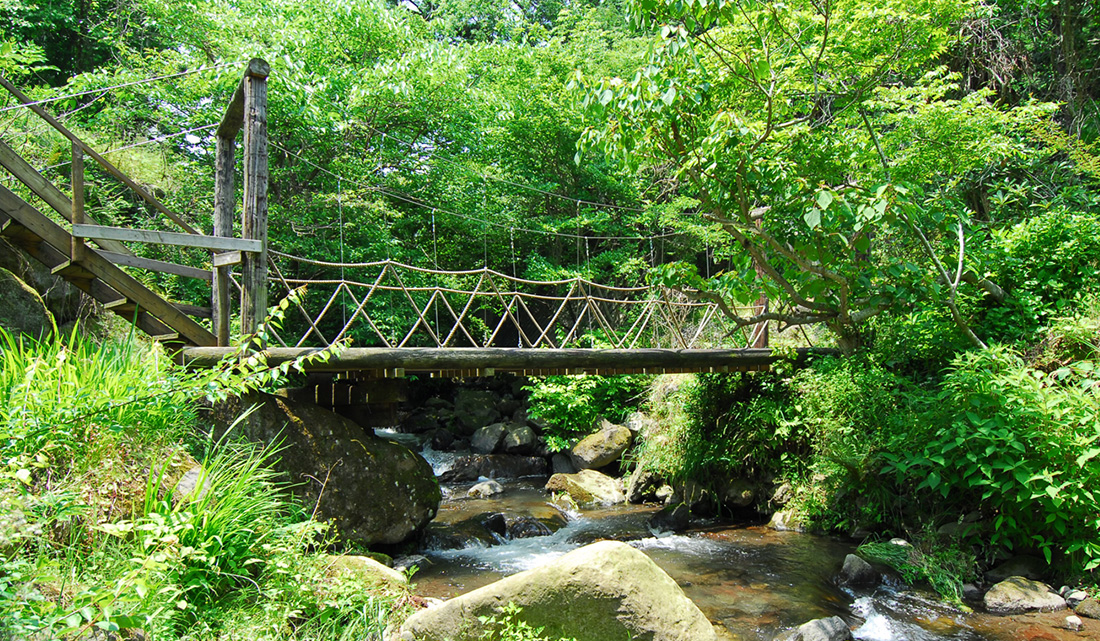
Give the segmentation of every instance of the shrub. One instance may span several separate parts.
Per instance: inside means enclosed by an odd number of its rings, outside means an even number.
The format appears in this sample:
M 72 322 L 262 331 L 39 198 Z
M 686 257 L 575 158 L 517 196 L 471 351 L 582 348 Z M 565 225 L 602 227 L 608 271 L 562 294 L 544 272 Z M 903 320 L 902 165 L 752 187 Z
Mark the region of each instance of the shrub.
M 912 448 L 897 455 L 885 455 L 887 469 L 915 493 L 936 504 L 944 514 L 961 515 L 978 510 L 983 520 L 966 536 L 969 542 L 986 548 L 991 555 L 1001 550 L 1035 549 L 1070 572 L 1090 571 L 1100 566 L 1100 523 L 1094 490 L 1100 480 L 1100 402 L 1100 377 L 1095 362 L 1084 361 L 1047 373 L 1030 368 L 1017 353 L 1002 347 L 958 356 L 938 398 L 948 417 L 926 444 L 912 443 Z
M 567 449 L 596 428 L 601 417 L 620 424 L 638 406 L 650 377 L 642 375 L 619 375 L 611 376 L 579 375 L 575 376 L 551 376 L 538 380 L 525 388 L 530 391 L 529 412 L 532 416 L 543 421 L 549 429 L 545 434 L 550 448 L 555 451 Z
M 637 451 L 637 465 L 660 472 L 671 480 L 692 480 L 712 484 L 734 475 L 757 477 L 782 474 L 786 468 L 799 465 L 806 450 L 805 434 L 799 422 L 793 419 L 784 383 L 776 375 L 756 373 L 737 373 L 660 377 L 651 391 L 649 410 L 657 420 L 659 428 L 647 436 Z

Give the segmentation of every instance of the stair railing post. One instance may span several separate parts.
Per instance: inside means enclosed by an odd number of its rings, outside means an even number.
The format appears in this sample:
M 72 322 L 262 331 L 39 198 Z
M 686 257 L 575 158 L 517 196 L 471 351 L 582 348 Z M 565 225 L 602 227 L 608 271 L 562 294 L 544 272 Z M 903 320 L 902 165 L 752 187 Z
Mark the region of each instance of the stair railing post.
M 218 135 L 216 139 L 216 169 L 214 223 L 214 236 L 233 237 L 233 219 L 235 207 L 235 185 L 234 176 L 235 154 L 235 138 Z M 213 271 L 212 316 L 213 329 L 219 347 L 229 346 L 230 339 L 231 300 L 230 295 L 230 266 L 214 266 Z
M 84 188 L 84 160 L 83 146 L 78 142 L 72 141 L 72 159 L 71 172 L 72 194 L 71 221 L 73 225 L 85 223 Z M 84 261 L 86 248 L 84 239 L 73 236 L 71 243 L 71 259 L 74 263 Z
M 267 79 L 270 69 L 267 63 L 261 60 L 251 60 L 243 81 L 244 119 L 244 199 L 242 218 L 242 236 L 247 239 L 260 240 L 263 244 L 260 252 L 244 254 L 242 265 L 243 290 L 241 299 L 242 331 L 244 335 L 254 334 L 263 322 L 267 309 L 267 243 L 268 209 L 267 194 L 268 178 L 267 95 Z

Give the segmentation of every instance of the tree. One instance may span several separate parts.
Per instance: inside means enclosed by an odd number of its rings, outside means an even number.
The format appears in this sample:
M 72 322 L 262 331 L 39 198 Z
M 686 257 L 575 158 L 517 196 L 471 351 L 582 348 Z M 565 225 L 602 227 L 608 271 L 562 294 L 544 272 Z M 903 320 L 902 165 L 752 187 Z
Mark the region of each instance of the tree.
M 656 277 L 693 295 L 715 301 L 738 327 L 777 320 L 783 326 L 824 322 L 847 350 L 860 346 L 864 322 L 886 310 L 930 298 L 948 306 L 957 325 L 975 345 L 983 345 L 958 307 L 959 290 L 972 284 L 997 294 L 996 286 L 980 277 L 981 265 L 971 255 L 983 230 L 973 222 L 958 189 L 968 173 L 1031 151 L 1022 141 L 1024 122 L 1034 122 L 1043 109 L 1002 110 L 990 104 L 987 92 L 961 93 L 957 77 L 934 66 L 954 40 L 952 25 L 965 15 L 967 4 L 953 0 L 878 0 L 798 0 L 784 4 L 746 0 L 636 0 L 630 14 L 638 25 L 659 27 L 648 62 L 631 79 L 575 77 L 591 122 L 578 143 L 582 151 L 601 150 L 632 166 L 669 167 L 681 181 L 680 191 L 696 198 L 702 221 L 720 227 L 730 240 L 723 251 L 731 266 L 720 274 L 704 279 L 692 264 L 668 264 L 657 270 Z M 761 291 L 784 302 L 779 308 L 745 313 L 736 306 L 751 303 Z

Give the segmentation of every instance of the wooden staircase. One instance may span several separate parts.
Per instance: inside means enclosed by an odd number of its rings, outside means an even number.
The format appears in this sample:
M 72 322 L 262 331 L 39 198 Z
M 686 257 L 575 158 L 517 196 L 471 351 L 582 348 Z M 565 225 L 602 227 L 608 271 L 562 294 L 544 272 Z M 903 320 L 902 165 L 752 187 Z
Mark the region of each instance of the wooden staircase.
M 249 64 L 218 129 L 218 159 L 215 201 L 215 236 L 203 235 L 78 137 L 1 75 L 0 86 L 72 144 L 72 198 L 37 171 L 8 144 L 0 139 L 0 166 L 22 183 L 30 193 L 70 224 L 63 226 L 5 186 L 0 185 L 0 235 L 94 299 L 169 348 L 224 346 L 229 345 L 229 268 L 236 263 L 243 266 L 242 305 L 242 329 L 253 332 L 266 314 L 267 149 L 266 126 L 266 81 L 270 68 L 264 60 L 252 59 Z M 91 212 L 84 211 L 84 160 L 87 156 L 141 199 L 149 208 L 168 219 L 184 233 L 98 226 Z M 121 269 L 119 265 L 201 279 L 213 283 L 212 308 L 170 302 Z M 122 241 L 188 246 L 212 252 L 213 269 L 199 269 L 136 256 Z M 247 238 L 232 238 L 234 139 L 244 126 L 245 136 L 245 199 L 242 225 Z M 212 332 L 191 317 L 212 319 L 216 332 Z
M 188 346 L 216 346 L 217 341 L 213 334 L 187 315 L 184 311 L 148 288 L 92 248 L 86 248 L 79 263 L 70 259 L 74 238 L 70 233 L 7 188 L 0 185 L 0 235 L 51 269 L 52 273 L 68 281 L 100 303 L 108 310 L 121 316 L 141 330 L 170 348 Z

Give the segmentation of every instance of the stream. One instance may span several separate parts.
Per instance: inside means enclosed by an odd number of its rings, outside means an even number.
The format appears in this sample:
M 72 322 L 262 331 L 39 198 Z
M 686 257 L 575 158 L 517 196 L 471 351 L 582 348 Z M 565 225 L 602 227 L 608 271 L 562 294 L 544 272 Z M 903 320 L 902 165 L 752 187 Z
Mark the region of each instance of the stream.
M 871 641 L 1058 641 L 1097 637 L 1060 629 L 1066 612 L 1005 617 L 961 610 L 941 601 L 931 591 L 912 588 L 889 576 L 880 587 L 864 589 L 839 588 L 833 581 L 846 555 L 854 551 L 858 543 L 844 539 L 793 532 L 779 532 L 763 526 L 746 526 L 714 520 L 695 522 L 685 534 L 655 533 L 647 527 L 648 518 L 661 507 L 657 505 L 621 505 L 580 509 L 559 507 L 542 487 L 545 479 L 502 481 L 504 492 L 490 498 L 468 498 L 469 483 L 443 486 L 444 499 L 419 552 L 427 558 L 412 578 L 418 594 L 447 599 L 548 562 L 582 546 L 605 538 L 623 541 L 642 551 L 672 577 L 715 625 L 721 638 L 748 641 L 770 641 L 808 620 L 838 615 L 848 622 L 856 639 Z M 538 522 L 545 535 L 523 537 L 489 532 L 483 525 L 491 515 L 501 515 L 507 524 Z M 447 458 L 426 452 L 438 472 L 447 465 Z

